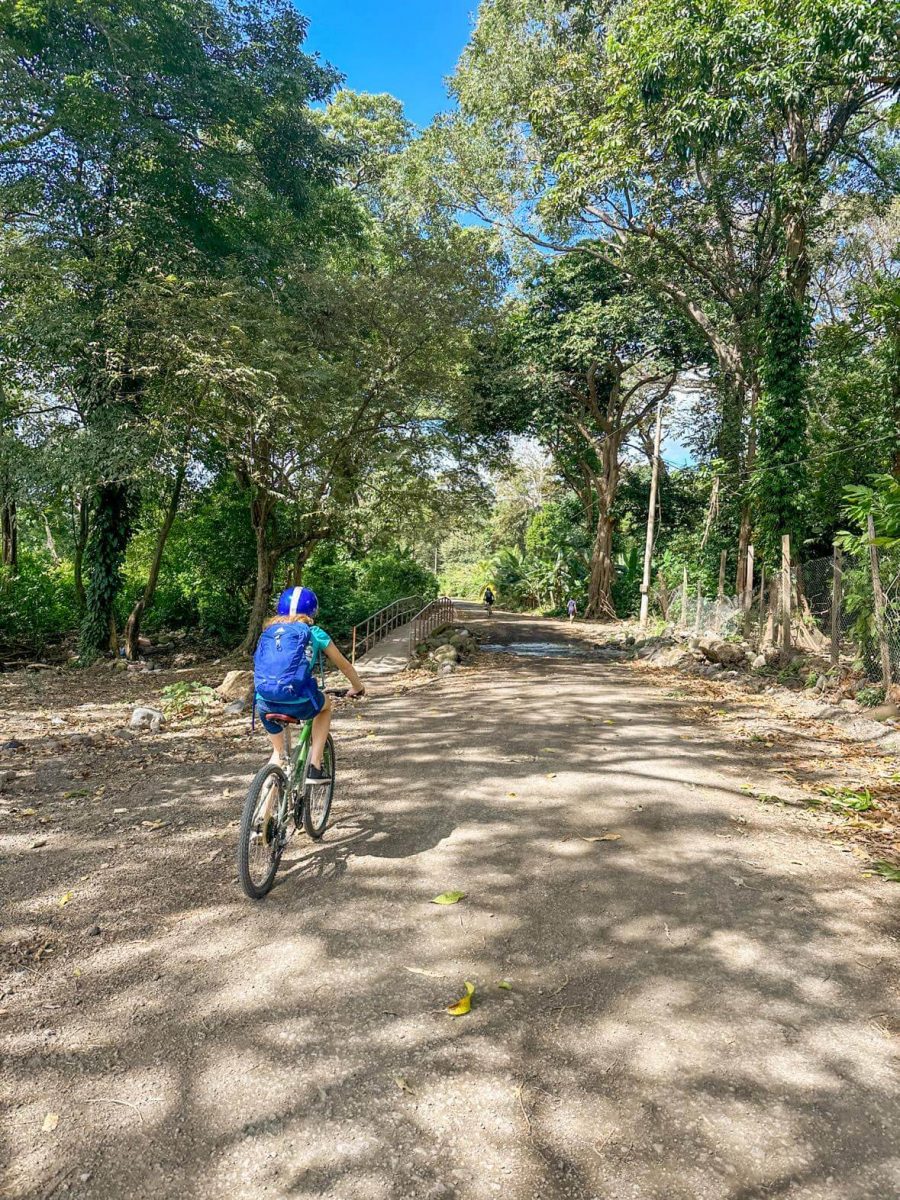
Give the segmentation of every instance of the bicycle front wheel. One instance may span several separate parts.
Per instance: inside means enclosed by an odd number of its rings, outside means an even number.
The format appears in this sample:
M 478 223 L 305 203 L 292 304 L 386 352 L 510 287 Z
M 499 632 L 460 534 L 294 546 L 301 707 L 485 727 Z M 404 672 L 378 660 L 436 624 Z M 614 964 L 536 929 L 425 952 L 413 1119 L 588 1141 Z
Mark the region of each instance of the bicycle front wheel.
M 322 769 L 328 779 L 327 783 L 306 784 L 303 806 L 303 824 L 308 835 L 315 840 L 320 840 L 326 829 L 331 807 L 335 783 L 335 772 L 336 764 L 334 743 L 330 734 L 327 739 L 322 761 Z
M 241 818 L 237 860 L 239 880 L 246 895 L 253 899 L 260 899 L 270 891 L 279 865 L 284 843 L 283 815 L 286 809 L 285 800 L 287 782 L 284 772 L 274 764 L 270 763 L 257 773 L 249 789 Z

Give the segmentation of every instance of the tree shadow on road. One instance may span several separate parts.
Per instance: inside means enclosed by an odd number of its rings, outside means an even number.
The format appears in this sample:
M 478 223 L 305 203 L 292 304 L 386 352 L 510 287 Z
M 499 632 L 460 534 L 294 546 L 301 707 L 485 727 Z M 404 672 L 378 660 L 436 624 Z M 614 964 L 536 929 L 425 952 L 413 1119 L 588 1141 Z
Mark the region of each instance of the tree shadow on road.
M 740 787 L 771 767 L 764 747 L 736 747 L 725 730 L 710 731 L 612 666 L 491 663 L 410 696 L 381 696 L 367 712 L 373 738 L 348 719 L 336 731 L 344 770 L 332 827 L 319 847 L 293 842 L 272 895 L 260 905 L 242 899 L 233 880 L 233 820 L 256 758 L 246 750 L 209 765 L 152 763 L 153 797 L 137 812 L 180 814 L 158 830 L 73 821 L 36 878 L 17 866 L 3 915 L 9 931 L 42 929 L 59 955 L 12 965 L 6 996 L 4 1098 L 14 1106 L 3 1142 L 9 1196 L 119 1197 L 322 1196 L 353 1200 L 401 1197 L 605 1200 L 881 1200 L 900 1191 L 895 1131 L 900 1111 L 889 1027 L 895 1001 L 896 962 L 884 894 L 848 870 L 845 857 L 795 816 L 755 804 Z M 478 985 L 471 1015 L 454 1020 L 444 1012 L 468 978 Z M 442 908 L 428 902 L 447 887 L 468 893 L 460 905 Z M 54 908 L 65 870 L 73 880 L 72 904 Z M 54 1136 L 39 1134 L 47 1110 L 61 1114 Z

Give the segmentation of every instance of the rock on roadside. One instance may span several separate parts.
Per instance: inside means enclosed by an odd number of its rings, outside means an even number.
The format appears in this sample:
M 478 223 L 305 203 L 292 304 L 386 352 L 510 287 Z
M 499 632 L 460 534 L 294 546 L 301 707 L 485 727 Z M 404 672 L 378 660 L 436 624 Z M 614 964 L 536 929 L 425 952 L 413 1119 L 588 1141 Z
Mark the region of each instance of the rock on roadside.
M 158 733 L 165 722 L 165 717 L 163 713 L 157 710 L 144 707 L 136 707 L 133 712 L 129 724 L 129 728 L 135 730 L 148 729 L 153 733 Z
M 243 700 L 249 704 L 253 692 L 254 682 L 254 675 L 252 670 L 232 670 L 227 673 L 223 681 L 216 690 L 216 694 L 225 701 L 232 701 Z

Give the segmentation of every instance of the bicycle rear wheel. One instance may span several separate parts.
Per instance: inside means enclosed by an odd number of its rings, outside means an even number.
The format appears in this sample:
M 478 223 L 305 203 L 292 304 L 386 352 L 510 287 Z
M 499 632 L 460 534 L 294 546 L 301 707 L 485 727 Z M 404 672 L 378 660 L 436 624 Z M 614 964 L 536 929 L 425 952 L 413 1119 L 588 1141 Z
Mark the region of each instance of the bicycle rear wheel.
M 335 783 L 335 770 L 336 764 L 334 743 L 330 734 L 327 739 L 322 761 L 323 772 L 328 776 L 328 783 L 306 785 L 303 804 L 303 824 L 308 835 L 315 840 L 320 840 L 326 829 L 332 801 Z
M 283 771 L 274 764 L 270 763 L 257 773 L 248 792 L 241 817 L 237 858 L 238 873 L 242 888 L 247 896 L 259 900 L 270 891 L 279 865 L 284 843 L 283 814 L 286 810 L 285 799 L 287 781 Z M 263 821 L 263 809 L 268 809 L 268 817 Z

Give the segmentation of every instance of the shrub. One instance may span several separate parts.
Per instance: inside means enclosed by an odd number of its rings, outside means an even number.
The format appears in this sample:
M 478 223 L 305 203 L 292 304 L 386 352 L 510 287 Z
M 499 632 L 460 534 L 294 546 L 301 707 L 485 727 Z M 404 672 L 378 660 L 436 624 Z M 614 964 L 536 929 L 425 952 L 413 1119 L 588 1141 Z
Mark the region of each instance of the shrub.
M 54 565 L 41 555 L 26 554 L 20 557 L 19 572 L 14 576 L 5 569 L 0 570 L 0 650 L 39 653 L 49 641 L 56 641 L 78 629 L 79 617 L 72 567 L 70 563 Z

